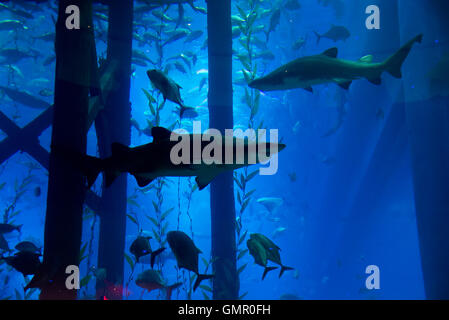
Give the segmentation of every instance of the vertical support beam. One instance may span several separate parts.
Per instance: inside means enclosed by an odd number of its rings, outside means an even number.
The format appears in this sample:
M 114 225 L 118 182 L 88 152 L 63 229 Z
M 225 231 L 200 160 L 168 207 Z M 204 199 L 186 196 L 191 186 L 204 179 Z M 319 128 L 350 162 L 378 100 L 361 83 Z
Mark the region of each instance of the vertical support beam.
M 210 127 L 220 130 L 223 135 L 226 128 L 233 128 L 232 54 L 231 1 L 215 0 L 209 0 L 207 4 L 208 18 L 207 17 L 208 29 L 209 79 L 209 105 Z M 211 184 L 211 224 L 213 268 L 215 276 L 213 288 L 213 299 L 238 299 L 239 283 L 236 267 L 235 210 L 233 172 L 229 172 L 218 176 Z
M 449 237 L 447 236 L 449 227 L 449 133 L 449 97 L 439 94 L 444 93 L 431 90 L 429 73 L 443 55 L 447 53 L 449 38 L 447 31 L 449 27 L 449 3 L 435 0 L 413 2 L 399 0 L 401 17 L 401 35 L 402 39 L 409 39 L 421 31 L 424 35 L 423 44 L 418 46 L 410 58 L 409 65 L 413 70 L 405 75 L 405 90 L 407 125 L 410 139 L 417 223 L 425 291 L 427 299 L 449 299 Z
M 88 98 L 90 82 L 90 71 L 94 41 L 92 29 L 92 10 L 91 1 L 85 0 L 60 0 L 58 20 L 56 24 L 56 70 L 52 146 L 60 146 L 81 153 L 86 153 L 86 130 L 88 106 Z M 84 179 L 82 173 L 76 170 L 66 161 L 52 154 L 50 158 L 47 206 L 44 240 L 44 258 L 43 262 L 48 275 L 53 282 L 42 287 L 40 299 L 77 299 L 77 290 L 68 290 L 65 285 L 66 277 L 65 270 L 68 265 L 78 265 L 82 231 L 82 216 L 85 193 Z M 66 16 L 65 9 L 70 5 L 76 5 L 80 8 L 81 26 L 79 30 L 65 28 Z
M 133 0 L 111 0 L 109 6 L 109 24 L 107 58 L 109 62 L 118 62 L 118 69 L 116 73 L 116 86 L 112 89 L 105 102 L 105 109 L 100 112 L 96 121 L 96 127 L 99 144 L 100 156 L 103 158 L 111 155 L 111 143 L 117 142 L 126 145 L 130 145 L 130 125 L 131 111 L 129 99 L 130 95 L 130 86 L 133 16 Z M 124 271 L 124 259 L 126 228 L 127 190 L 127 175 L 122 175 L 108 188 L 103 187 L 103 211 L 101 215 L 98 256 L 98 267 L 107 269 L 107 276 L 106 283 L 97 281 L 97 297 L 106 296 L 107 299 L 122 299 L 122 290 Z

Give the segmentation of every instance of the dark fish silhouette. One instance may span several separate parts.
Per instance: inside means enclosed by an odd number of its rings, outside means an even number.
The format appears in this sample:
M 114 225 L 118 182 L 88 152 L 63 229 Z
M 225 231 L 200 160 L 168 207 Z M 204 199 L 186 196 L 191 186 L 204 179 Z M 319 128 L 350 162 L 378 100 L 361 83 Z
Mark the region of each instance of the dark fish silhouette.
M 166 249 L 163 247 L 155 251 L 152 251 L 149 240 L 152 237 L 138 236 L 133 242 L 130 247 L 130 251 L 135 257 L 137 262 L 139 262 L 139 259 L 144 256 L 150 254 L 151 256 L 151 267 L 153 267 L 154 263 L 156 257 Z
M 212 275 L 199 274 L 198 267 L 198 262 L 200 250 L 196 247 L 192 239 L 183 232 L 179 231 L 170 231 L 167 235 L 167 240 L 177 260 L 178 268 L 183 268 L 193 272 L 198 276 L 194 284 L 193 289 L 195 291 L 202 281 L 208 279 L 215 277 Z

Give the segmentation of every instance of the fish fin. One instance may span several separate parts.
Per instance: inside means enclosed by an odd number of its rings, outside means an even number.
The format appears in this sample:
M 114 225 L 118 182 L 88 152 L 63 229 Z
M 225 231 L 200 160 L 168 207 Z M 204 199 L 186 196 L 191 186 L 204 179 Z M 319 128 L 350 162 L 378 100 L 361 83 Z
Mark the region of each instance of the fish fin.
M 136 180 L 139 187 L 145 187 L 151 183 L 154 179 L 153 178 L 149 178 L 142 176 L 138 176 L 140 175 L 133 174 Z
M 373 59 L 373 56 L 371 55 L 367 55 L 359 59 L 360 62 L 367 63 L 372 63 Z
M 105 177 L 105 185 L 106 187 L 110 187 L 115 180 L 120 174 L 120 173 L 121 172 L 113 170 L 115 171 L 107 171 L 104 173 Z
M 317 43 L 318 45 L 322 36 L 315 31 L 314 32 L 317 38 Z
M 381 77 L 379 76 L 376 77 L 368 78 L 368 81 L 376 85 L 380 85 L 382 82 Z
M 329 56 L 327 57 L 337 58 L 338 54 L 338 49 L 336 47 L 332 47 L 334 48 L 331 48 L 323 52 L 322 55 Z
M 285 271 L 290 270 L 294 270 L 294 268 L 286 266 L 281 266 L 281 269 L 279 274 L 279 278 L 282 276 Z
M 313 93 L 313 89 L 311 86 L 303 88 L 305 90 L 311 93 Z
M 154 139 L 154 142 L 159 142 L 157 141 L 169 139 L 172 133 L 171 131 L 165 128 L 161 127 L 153 127 L 151 130 L 151 134 Z
M 198 273 L 197 278 L 195 282 L 193 287 L 193 291 L 195 291 L 203 280 L 210 279 L 214 277 L 214 275 L 207 275 L 203 274 L 199 274 Z
M 103 160 L 99 158 L 94 157 L 61 147 L 57 146 L 51 146 L 51 153 L 55 155 L 56 157 L 60 157 L 70 163 L 76 168 L 78 168 L 87 179 L 87 185 L 89 189 L 95 182 L 99 174 L 103 169 Z
M 348 81 L 346 82 L 338 82 L 337 84 L 342 88 L 346 90 L 348 90 L 350 86 L 352 83 L 352 81 Z
M 195 179 L 196 182 L 198 186 L 199 190 L 201 190 L 208 186 L 216 176 L 217 175 L 204 175 L 200 176 L 197 176 Z
M 182 285 L 182 284 L 183 283 L 180 282 L 176 283 L 167 287 L 166 286 L 167 294 L 167 300 L 171 300 L 171 297 L 172 291 Z
M 409 54 L 415 42 L 421 43 L 422 41 L 423 35 L 421 34 L 411 40 L 403 46 L 394 54 L 390 57 L 384 62 L 385 70 L 389 73 L 396 78 L 402 78 L 402 74 L 401 69 L 402 65 Z
M 161 248 L 156 250 L 151 253 L 151 268 L 153 268 L 155 260 L 156 257 L 160 254 L 166 249 L 165 247 L 161 247 Z
M 277 269 L 277 267 L 265 267 L 265 268 L 264 272 L 262 276 L 262 279 L 263 281 L 267 273 L 273 270 Z

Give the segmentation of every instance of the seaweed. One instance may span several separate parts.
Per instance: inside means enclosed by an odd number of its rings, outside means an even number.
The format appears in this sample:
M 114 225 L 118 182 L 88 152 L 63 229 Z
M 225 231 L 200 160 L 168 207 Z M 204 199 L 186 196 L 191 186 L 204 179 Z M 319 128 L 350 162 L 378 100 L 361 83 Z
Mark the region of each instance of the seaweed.
M 248 83 L 256 77 L 258 66 L 255 58 L 258 54 L 258 48 L 254 45 L 255 35 L 263 25 L 261 21 L 264 18 L 260 16 L 260 2 L 255 0 L 251 0 L 247 2 L 247 10 L 243 9 L 244 2 L 240 2 L 236 7 L 238 12 L 238 18 L 234 19 L 236 26 L 240 31 L 242 36 L 240 37 L 238 42 L 244 53 L 236 55 L 242 66 L 242 71 L 245 81 Z M 257 175 L 258 170 L 252 171 L 246 166 L 241 173 L 234 172 L 234 181 L 237 186 L 236 196 L 240 207 L 235 224 L 237 240 L 237 263 L 241 265 L 237 270 L 239 277 L 246 268 L 247 263 L 242 264 L 242 259 L 247 255 L 248 251 L 245 245 L 245 240 L 249 231 L 243 226 L 243 216 L 253 198 L 256 189 L 248 190 L 247 184 Z M 256 125 L 256 117 L 258 113 L 260 105 L 260 91 L 251 89 L 245 86 L 242 103 L 247 106 L 249 112 L 249 116 L 247 125 L 249 129 L 261 129 L 263 126 L 263 120 Z M 247 292 L 240 295 L 239 300 L 244 298 Z

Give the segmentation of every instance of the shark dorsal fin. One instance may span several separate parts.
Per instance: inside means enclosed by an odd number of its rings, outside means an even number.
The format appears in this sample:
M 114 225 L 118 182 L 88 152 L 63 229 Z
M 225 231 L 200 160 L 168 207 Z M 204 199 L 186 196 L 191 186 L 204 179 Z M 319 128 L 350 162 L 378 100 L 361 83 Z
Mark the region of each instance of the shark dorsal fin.
M 336 47 L 332 47 L 334 48 L 331 48 L 323 52 L 322 55 L 329 56 L 327 57 L 337 58 L 338 53 L 338 49 Z
M 154 140 L 154 142 L 157 142 L 163 140 L 170 139 L 172 132 L 165 128 L 161 127 L 153 127 L 151 130 L 151 134 Z
M 371 63 L 373 60 L 373 56 L 371 55 L 367 55 L 359 59 L 360 62 L 367 63 Z

